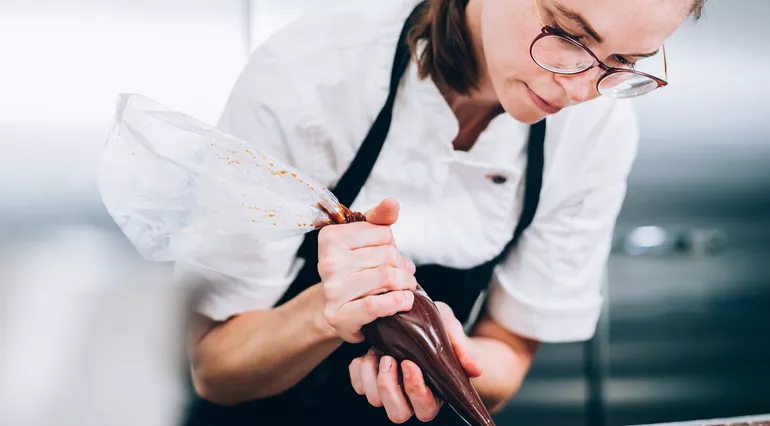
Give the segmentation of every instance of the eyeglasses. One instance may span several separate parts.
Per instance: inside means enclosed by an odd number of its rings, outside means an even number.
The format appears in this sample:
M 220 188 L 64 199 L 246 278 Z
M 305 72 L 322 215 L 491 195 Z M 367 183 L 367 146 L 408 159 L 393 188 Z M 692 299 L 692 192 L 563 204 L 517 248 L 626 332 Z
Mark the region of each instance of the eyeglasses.
M 666 80 L 633 69 L 633 65 L 623 65 L 619 67 L 611 67 L 602 62 L 593 52 L 580 42 L 564 34 L 559 30 L 544 24 L 540 15 L 539 2 L 535 0 L 539 20 L 542 27 L 541 33 L 533 40 L 530 50 L 530 54 L 534 62 L 544 69 L 554 73 L 566 75 L 577 75 L 596 68 L 597 91 L 603 95 L 616 98 L 627 98 L 640 96 L 651 92 L 668 84 L 666 53 L 664 44 L 663 49 L 664 72 Z

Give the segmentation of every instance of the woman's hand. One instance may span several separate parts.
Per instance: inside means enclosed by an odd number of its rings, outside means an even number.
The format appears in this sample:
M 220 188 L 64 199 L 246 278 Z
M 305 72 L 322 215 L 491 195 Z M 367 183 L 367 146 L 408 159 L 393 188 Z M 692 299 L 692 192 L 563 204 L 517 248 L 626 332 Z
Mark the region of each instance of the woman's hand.
M 320 231 L 318 239 L 319 261 L 318 267 L 326 303 L 324 313 L 327 321 L 344 341 L 352 343 L 362 342 L 364 338 L 360 330 L 362 326 L 382 317 L 411 309 L 415 295 L 409 290 L 414 290 L 417 284 L 414 276 L 415 266 L 412 262 L 400 255 L 396 247 L 390 227 L 398 218 L 398 204 L 395 200 L 387 199 L 366 213 L 366 222 L 326 226 Z
M 432 420 L 438 413 L 443 403 L 427 388 L 421 371 L 417 365 L 410 361 L 403 361 L 400 366 L 403 380 L 399 381 L 398 367 L 391 356 L 383 356 L 379 360 L 371 349 L 366 355 L 353 360 L 349 367 L 352 386 L 359 395 L 365 395 L 372 406 L 384 407 L 390 420 L 396 423 L 404 423 L 413 415 L 423 422 Z M 471 378 L 480 376 L 482 372 L 476 358 L 471 354 L 469 338 L 464 332 L 461 324 L 455 317 L 450 307 L 442 302 L 436 302 L 454 350 L 467 373 Z

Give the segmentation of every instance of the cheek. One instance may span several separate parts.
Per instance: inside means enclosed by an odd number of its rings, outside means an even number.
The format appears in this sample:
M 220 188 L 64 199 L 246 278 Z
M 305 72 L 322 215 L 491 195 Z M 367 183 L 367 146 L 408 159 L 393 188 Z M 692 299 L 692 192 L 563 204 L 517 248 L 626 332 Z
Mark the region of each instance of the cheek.
M 527 11 L 515 6 L 521 2 L 513 1 L 487 0 L 482 20 L 482 33 L 486 63 L 490 77 L 496 85 L 506 80 L 526 79 L 527 74 L 533 73 L 532 62 L 529 55 L 529 47 L 533 37 L 526 22 Z
M 519 121 L 530 123 L 539 120 L 545 115 L 531 103 L 525 83 L 535 86 L 542 86 L 545 79 L 551 79 L 550 74 L 543 70 L 533 62 L 529 54 L 529 48 L 540 27 L 529 22 L 530 18 L 537 22 L 537 16 L 529 17 L 532 12 L 525 7 L 518 6 L 523 2 L 507 0 L 487 0 L 482 18 L 482 33 L 487 71 L 490 81 L 504 109 Z
M 534 81 L 549 78 L 549 74 L 543 70 L 532 61 L 529 52 L 530 46 L 540 29 L 536 16 L 531 8 L 525 7 L 530 3 L 526 0 L 486 0 L 482 21 L 482 35 L 487 73 L 499 97 L 505 96 L 505 92 L 512 90 L 521 85 L 522 80 L 532 85 Z

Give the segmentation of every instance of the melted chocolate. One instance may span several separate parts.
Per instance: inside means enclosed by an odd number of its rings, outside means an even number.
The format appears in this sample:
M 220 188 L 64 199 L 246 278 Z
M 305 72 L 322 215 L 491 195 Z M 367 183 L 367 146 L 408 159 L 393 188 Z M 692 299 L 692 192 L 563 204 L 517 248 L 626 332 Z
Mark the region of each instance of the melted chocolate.
M 362 328 L 365 337 L 379 355 L 390 355 L 399 362 L 410 360 L 419 367 L 429 388 L 467 422 L 473 426 L 493 426 L 494 422 L 471 382 L 451 345 L 438 308 L 419 285 L 415 293 L 413 308 L 407 312 L 401 312 L 389 317 L 380 318 Z
M 325 226 L 335 224 L 341 224 L 366 221 L 365 215 L 362 213 L 352 211 L 343 205 L 338 203 L 339 212 L 331 212 L 319 202 L 316 206 L 326 213 L 330 219 L 315 223 L 315 228 L 319 229 Z
M 414 292 L 415 297 L 412 309 L 407 312 L 401 312 L 392 316 L 379 318 L 373 322 L 364 326 L 362 331 L 367 341 L 380 356 L 387 355 L 392 356 L 399 364 L 406 359 L 414 362 L 421 370 L 427 386 L 442 400 L 446 403 L 471 426 L 494 426 L 494 422 L 470 380 L 451 345 L 439 311 L 434 303 L 423 289 L 419 285 Z M 340 205 L 341 215 L 329 215 L 336 224 L 365 221 L 365 216 Z

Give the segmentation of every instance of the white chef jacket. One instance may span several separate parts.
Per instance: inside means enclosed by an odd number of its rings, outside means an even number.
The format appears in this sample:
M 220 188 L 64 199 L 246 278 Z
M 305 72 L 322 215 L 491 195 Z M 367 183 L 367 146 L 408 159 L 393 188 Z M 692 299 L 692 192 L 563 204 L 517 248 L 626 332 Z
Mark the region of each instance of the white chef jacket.
M 539 207 L 533 221 L 515 249 L 494 269 L 487 308 L 492 318 L 511 331 L 546 343 L 584 340 L 592 337 L 602 304 L 601 285 L 616 218 L 625 195 L 626 180 L 636 153 L 637 123 L 628 101 L 599 98 L 548 117 L 543 184 Z M 404 21 L 419 0 L 346 0 L 310 13 L 285 27 L 255 50 L 234 87 L 218 127 L 296 167 L 331 188 L 348 167 L 387 97 L 395 46 Z M 377 163 L 352 208 L 364 212 L 388 196 L 399 200 L 401 209 L 398 221 L 392 228 L 398 249 L 417 264 L 436 263 L 455 268 L 470 268 L 496 257 L 511 239 L 521 213 L 528 127 L 505 113 L 495 118 L 468 152 L 454 151 L 452 143 L 459 129 L 456 118 L 431 78 L 420 80 L 413 62 L 402 80 L 395 103 L 391 128 Z M 277 241 L 257 243 L 232 242 L 232 250 L 177 263 L 176 278 L 182 280 L 203 278 L 214 284 L 205 296 L 199 311 L 218 321 L 246 311 L 271 308 L 283 294 L 304 264 L 296 255 L 302 235 Z

